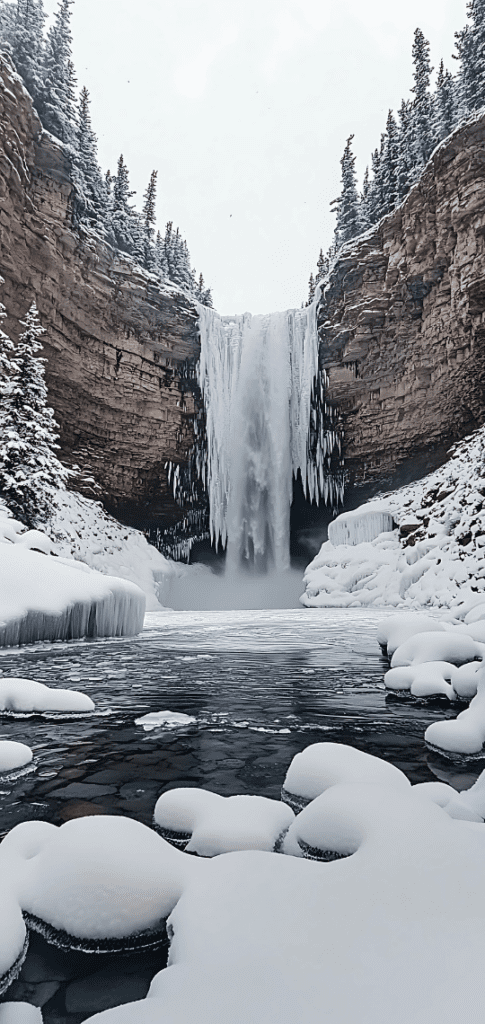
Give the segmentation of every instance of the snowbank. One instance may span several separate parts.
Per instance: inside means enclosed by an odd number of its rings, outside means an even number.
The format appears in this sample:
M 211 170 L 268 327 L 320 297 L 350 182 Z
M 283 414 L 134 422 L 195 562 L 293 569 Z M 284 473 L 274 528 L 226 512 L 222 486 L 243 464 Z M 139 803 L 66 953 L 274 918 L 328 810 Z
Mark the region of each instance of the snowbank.
M 344 744 L 325 742 L 311 745 L 294 757 L 287 772 L 282 790 L 282 799 L 288 802 L 295 810 L 299 810 L 309 802 L 321 795 L 327 789 L 339 784 L 355 782 L 361 782 L 391 786 L 401 789 L 409 788 L 409 782 L 404 773 L 393 765 L 379 758 Z
M 154 822 L 165 837 L 176 845 L 202 857 L 211 857 L 238 850 L 273 850 L 282 834 L 290 825 L 294 817 L 293 811 L 280 802 L 257 796 L 244 795 L 224 797 L 210 791 L 192 788 L 168 790 L 158 799 L 154 812 Z
M 10 772 L 18 769 L 24 767 L 32 761 L 33 757 L 32 750 L 25 744 L 14 741 L 4 740 L 0 740 L 0 773 Z
M 450 459 L 445 465 L 422 480 L 367 502 L 358 509 L 339 517 L 329 528 L 329 538 L 305 572 L 305 592 L 300 600 L 307 607 L 351 607 L 370 605 L 454 607 L 466 598 L 485 590 L 485 473 L 483 462 L 485 431 L 483 427 L 454 448 Z M 392 518 L 401 528 L 370 539 L 364 532 L 380 528 L 386 517 Z
M 28 679 L 1 677 L 0 682 L 0 711 L 15 712 L 61 712 L 84 713 L 95 710 L 95 703 L 86 695 L 79 692 L 60 688 L 56 689 L 50 688 L 44 684 Z
M 459 714 L 456 719 L 432 723 L 425 732 L 425 741 L 432 746 L 446 752 L 464 754 L 477 754 L 481 752 L 485 742 L 485 667 L 481 667 L 477 675 L 477 692 L 467 709 Z
M 131 583 L 92 571 L 82 563 L 62 560 L 49 554 L 40 553 L 38 530 L 33 541 L 35 549 L 22 542 L 21 525 L 8 518 L 4 505 L 0 510 L 0 645 L 7 646 L 46 640 L 68 639 L 85 636 L 109 636 L 134 635 L 142 629 L 145 607 L 145 597 L 141 590 Z

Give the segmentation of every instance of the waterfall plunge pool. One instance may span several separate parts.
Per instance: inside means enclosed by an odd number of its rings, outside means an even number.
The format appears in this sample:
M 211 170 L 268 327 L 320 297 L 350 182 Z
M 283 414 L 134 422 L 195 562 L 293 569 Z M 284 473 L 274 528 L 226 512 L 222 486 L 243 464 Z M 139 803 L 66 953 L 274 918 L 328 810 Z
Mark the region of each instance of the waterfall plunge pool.
M 179 786 L 203 787 L 225 795 L 253 793 L 278 799 L 288 765 L 295 754 L 312 743 L 329 740 L 351 744 L 390 761 L 404 771 L 413 783 L 441 779 L 460 789 L 469 787 L 480 773 L 465 766 L 456 767 L 426 749 L 423 737 L 426 726 L 437 717 L 453 717 L 457 712 L 441 702 L 416 702 L 385 693 L 382 678 L 387 665 L 375 638 L 377 624 L 390 610 L 297 610 L 165 612 L 148 615 L 143 633 L 134 638 L 63 642 L 0 650 L 0 673 L 84 691 L 96 702 L 96 713 L 88 717 L 0 716 L 0 738 L 25 742 L 34 750 L 34 771 L 0 779 L 0 836 L 22 821 L 38 817 L 58 825 L 74 817 L 101 813 L 129 815 L 150 826 L 156 798 L 165 790 Z M 78 1024 L 105 1006 L 143 997 L 154 974 L 162 967 L 165 951 L 123 961 L 84 954 L 60 954 L 34 936 L 24 970 L 3 999 L 43 1000 L 44 1024 Z M 148 713 L 166 709 L 192 716 L 196 723 L 183 729 L 144 731 L 134 720 Z

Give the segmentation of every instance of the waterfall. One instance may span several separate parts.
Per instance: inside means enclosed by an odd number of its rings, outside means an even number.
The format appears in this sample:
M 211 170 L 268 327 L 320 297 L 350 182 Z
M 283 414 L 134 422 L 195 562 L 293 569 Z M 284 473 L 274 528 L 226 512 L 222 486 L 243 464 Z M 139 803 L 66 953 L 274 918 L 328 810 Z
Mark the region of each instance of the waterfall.
M 341 496 L 342 483 L 330 473 L 330 460 L 340 444 L 339 436 L 331 422 L 331 412 L 325 404 L 324 381 L 318 365 L 318 338 L 316 321 L 317 297 L 312 305 L 303 309 L 256 316 L 247 313 L 233 317 L 223 317 L 207 307 L 199 306 L 201 345 L 199 383 L 204 400 L 206 423 L 206 456 L 199 470 L 209 496 L 211 541 L 215 545 L 227 546 L 227 568 L 236 571 L 243 565 L 283 572 L 289 568 L 290 512 L 293 477 L 300 471 L 304 488 L 311 500 L 334 499 Z

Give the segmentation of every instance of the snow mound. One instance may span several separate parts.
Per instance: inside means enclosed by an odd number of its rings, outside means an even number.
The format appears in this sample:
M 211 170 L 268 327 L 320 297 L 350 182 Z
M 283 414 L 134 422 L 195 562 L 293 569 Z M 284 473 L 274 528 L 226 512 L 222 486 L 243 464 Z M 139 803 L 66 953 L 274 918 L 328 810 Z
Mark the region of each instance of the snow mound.
M 406 776 L 398 768 L 379 758 L 344 744 L 325 742 L 311 745 L 294 757 L 287 772 L 282 791 L 282 799 L 289 803 L 294 809 L 299 809 L 322 794 L 325 790 L 338 784 L 359 782 L 392 786 L 406 791 L 410 784 Z
M 442 694 L 451 700 L 455 699 L 456 694 L 454 688 L 450 682 L 453 676 L 454 666 L 448 662 L 440 661 L 423 663 L 416 666 L 391 668 L 384 677 L 384 682 L 387 689 L 394 690 L 409 690 L 414 697 L 425 697 Z
M 14 894 L 7 885 L 4 877 L 0 882 L 0 919 L 1 923 L 0 934 L 0 997 L 6 991 L 19 972 L 26 954 L 28 942 L 26 928 L 20 908 Z
M 427 615 L 420 615 L 413 613 L 401 613 L 383 620 L 378 627 L 377 636 L 378 643 L 386 652 L 390 659 L 397 648 L 409 639 L 419 633 L 437 631 L 444 631 L 446 627 L 444 623 Z
M 172 729 L 182 728 L 196 723 L 196 718 L 185 714 L 167 711 L 153 712 L 149 713 L 135 720 L 135 725 L 141 725 L 145 731 L 151 731 L 159 728 Z
M 482 662 L 471 662 L 458 667 L 454 667 L 451 676 L 451 682 L 454 690 L 458 697 L 468 699 L 474 697 L 477 692 L 478 680 L 478 674 L 482 667 Z
M 346 512 L 338 516 L 328 525 L 328 539 L 334 546 L 345 545 L 354 545 L 372 541 L 384 533 L 393 531 L 395 527 L 392 514 L 384 510 L 373 511 L 358 510 Z
M 30 925 L 37 928 L 63 948 L 95 949 L 101 945 L 104 950 L 148 946 L 160 940 L 165 920 L 179 898 L 188 872 L 195 863 L 175 850 L 153 831 L 136 821 L 124 817 L 99 815 L 72 820 L 51 832 L 33 837 L 39 843 L 37 852 L 28 858 L 24 852 L 23 874 L 19 886 L 19 900 Z M 18 825 L 9 835 L 14 843 Z
M 460 713 L 455 720 L 449 720 L 433 723 L 426 729 L 425 740 L 429 745 L 444 752 L 460 754 L 481 754 L 485 741 L 485 668 L 481 667 L 477 675 L 477 693 L 466 710 Z
M 145 597 L 140 589 L 127 581 L 105 576 L 93 571 L 79 571 L 75 564 L 65 565 L 57 558 L 26 549 L 19 545 L 0 541 L 0 645 L 7 646 L 34 642 L 40 640 L 70 639 L 85 636 L 117 636 L 134 635 L 143 628 Z
M 0 711 L 27 712 L 73 712 L 81 713 L 93 711 L 95 707 L 94 702 L 85 694 L 71 690 L 50 688 L 44 684 L 29 679 L 1 677 L 0 682 Z
M 424 632 L 411 637 L 395 650 L 391 660 L 391 667 L 396 668 L 422 664 L 426 662 L 448 662 L 454 665 L 459 666 L 477 659 L 482 659 L 485 648 L 470 637 L 456 630 L 451 630 L 444 632 Z
M 32 750 L 26 745 L 22 743 L 6 740 L 0 740 L 0 773 L 10 772 L 18 769 L 24 767 L 32 761 L 33 757 Z
M 485 440 L 485 426 L 451 450 L 448 463 L 422 480 L 371 500 L 353 512 L 343 514 L 349 517 L 348 525 L 366 516 L 369 523 L 378 523 L 380 516 L 389 515 L 401 528 L 350 547 L 337 527 L 335 534 L 329 526 L 329 539 L 307 568 L 304 580 L 306 590 L 300 600 L 307 607 L 345 607 L 379 605 L 414 608 L 426 606 L 457 608 L 468 598 L 481 600 L 480 610 L 474 613 L 472 619 L 485 617 L 485 595 L 478 596 L 477 591 L 485 591 L 485 532 L 483 521 L 485 502 L 485 480 L 482 463 Z
M 260 850 L 273 851 L 282 833 L 289 827 L 294 816 L 292 810 L 280 802 L 257 796 L 244 795 L 224 797 L 209 791 L 189 788 L 166 791 L 158 800 L 154 812 L 154 821 L 165 837 L 175 844 L 202 857 L 211 857 L 239 850 Z
M 40 1009 L 30 1004 L 21 1002 L 6 1002 L 0 1005 L 0 1024 L 42 1024 L 43 1020 L 42 1013 Z

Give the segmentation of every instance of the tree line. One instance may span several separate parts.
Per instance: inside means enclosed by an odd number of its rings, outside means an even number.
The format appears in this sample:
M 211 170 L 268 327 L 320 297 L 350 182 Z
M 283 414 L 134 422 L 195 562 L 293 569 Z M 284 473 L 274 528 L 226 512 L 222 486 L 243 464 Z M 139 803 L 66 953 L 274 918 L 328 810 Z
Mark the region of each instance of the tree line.
M 45 29 L 46 16 L 42 0 L 0 0 L 0 45 L 9 56 L 29 92 L 44 128 L 62 142 L 71 160 L 74 191 L 73 214 L 75 222 L 92 228 L 113 247 L 132 256 L 137 263 L 163 281 L 171 282 L 188 292 L 205 305 L 212 306 L 211 290 L 205 284 L 202 273 L 197 277 L 191 266 L 189 250 L 178 229 L 169 220 L 163 233 L 156 230 L 157 170 L 152 171 L 143 199 L 142 211 L 137 210 L 131 201 L 135 193 L 130 190 L 129 172 L 122 154 L 118 161 L 116 174 L 102 173 L 98 159 L 97 138 L 92 126 L 89 91 L 84 85 L 78 95 L 76 74 L 72 56 L 71 16 L 74 0 L 61 0 L 47 33 Z
M 430 60 L 430 44 L 419 27 L 415 31 L 412 49 L 413 77 L 412 98 L 402 100 L 397 116 L 389 109 L 385 130 L 381 135 L 380 144 L 371 155 L 371 165 L 366 168 L 362 188 L 359 193 L 352 143 L 355 135 L 349 135 L 341 161 L 341 193 L 331 204 L 337 214 L 333 241 L 327 253 L 320 250 L 316 274 L 310 276 L 308 304 L 313 300 L 316 285 L 328 276 L 329 268 L 342 246 L 370 228 L 399 205 L 420 176 L 435 147 L 454 130 L 462 120 L 485 105 L 485 0 L 470 0 L 467 4 L 467 22 L 464 28 L 454 34 L 456 53 L 451 56 L 459 62 L 455 76 L 445 68 L 441 59 L 434 90 L 430 86 L 433 69 Z

